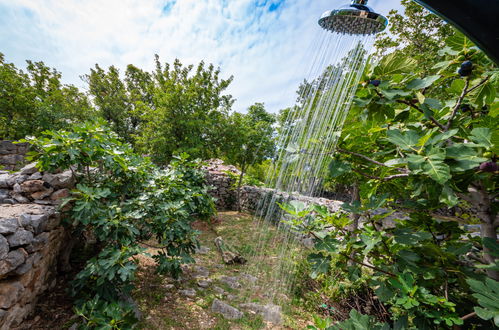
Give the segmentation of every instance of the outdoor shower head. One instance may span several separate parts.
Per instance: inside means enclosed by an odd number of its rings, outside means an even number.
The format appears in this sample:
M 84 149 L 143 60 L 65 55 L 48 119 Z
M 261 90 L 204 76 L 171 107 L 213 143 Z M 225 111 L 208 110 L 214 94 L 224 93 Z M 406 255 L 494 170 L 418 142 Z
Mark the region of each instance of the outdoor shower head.
M 373 11 L 370 7 L 366 6 L 368 0 L 352 0 L 352 3 L 335 10 L 326 11 L 321 17 L 318 22 L 321 27 L 326 30 L 343 34 L 356 35 L 369 35 L 378 33 L 384 30 L 388 23 L 387 18 Z

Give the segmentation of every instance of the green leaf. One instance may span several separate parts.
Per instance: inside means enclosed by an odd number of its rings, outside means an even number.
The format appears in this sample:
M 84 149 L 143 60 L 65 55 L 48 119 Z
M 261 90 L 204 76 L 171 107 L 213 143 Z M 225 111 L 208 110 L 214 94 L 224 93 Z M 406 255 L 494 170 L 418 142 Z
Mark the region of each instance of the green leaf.
M 470 139 L 475 142 L 477 145 L 488 148 L 493 146 L 491 145 L 493 145 L 491 141 L 492 135 L 490 128 L 478 127 L 472 130 Z
M 375 75 L 380 76 L 386 76 L 401 73 L 411 72 L 417 65 L 417 61 L 404 55 L 397 52 L 394 52 L 382 58 L 379 64 L 375 67 L 374 71 Z
M 430 86 L 441 77 L 439 75 L 435 75 L 433 76 L 429 76 L 422 79 L 417 78 L 409 82 L 406 87 L 408 89 L 414 90 L 418 90 L 426 88 Z
M 317 278 L 318 275 L 327 273 L 329 271 L 332 258 L 329 256 L 324 256 L 323 254 L 319 253 L 311 253 L 307 258 L 311 265 L 312 271 L 311 275 L 310 275 L 313 279 Z
M 328 236 L 321 240 L 318 240 L 315 245 L 315 249 L 321 251 L 326 251 L 332 253 L 332 252 L 336 252 L 338 249 L 338 245 L 340 242 L 336 239 L 333 238 L 329 236 Z
M 465 85 L 465 81 L 462 79 L 455 79 L 451 84 L 451 86 L 446 90 L 450 93 L 456 94 L 460 94 L 464 88 Z
M 448 165 L 444 163 L 445 158 L 446 156 L 445 152 L 435 148 L 430 151 L 424 158 L 425 160 L 422 165 L 422 169 L 423 173 L 427 175 L 437 182 L 441 184 L 445 183 L 451 178 L 450 169 Z
M 419 150 L 413 146 L 416 146 L 420 138 L 420 136 L 416 131 L 410 130 L 403 134 L 398 130 L 388 130 L 387 133 L 387 140 L 397 146 L 405 150 L 413 151 L 417 151 Z
M 469 49 L 473 47 L 475 45 L 468 38 L 461 33 L 460 32 L 456 32 L 453 36 L 447 38 L 446 41 L 446 45 L 452 49 L 453 50 L 459 52 L 463 50 L 464 49 Z
M 439 201 L 445 204 L 449 207 L 452 207 L 458 204 L 459 200 L 454 191 L 453 191 L 447 184 L 443 186 L 442 192 L 439 198 Z
M 341 176 L 351 171 L 351 167 L 349 163 L 343 162 L 339 160 L 334 159 L 330 161 L 329 168 L 329 174 L 332 178 L 336 178 Z

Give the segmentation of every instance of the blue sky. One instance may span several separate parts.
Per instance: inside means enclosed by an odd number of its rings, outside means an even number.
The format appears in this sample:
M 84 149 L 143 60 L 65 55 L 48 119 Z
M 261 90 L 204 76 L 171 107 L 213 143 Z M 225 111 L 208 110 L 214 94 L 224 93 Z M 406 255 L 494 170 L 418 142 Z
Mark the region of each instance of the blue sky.
M 62 72 L 64 82 L 84 88 L 85 84 L 78 78 L 96 64 L 106 67 L 113 64 L 122 69 L 131 63 L 147 70 L 153 69 L 154 54 L 159 54 L 161 62 L 171 62 L 177 57 L 185 64 L 195 64 L 202 60 L 220 66 L 223 77 L 235 76 L 229 91 L 237 100 L 233 109 L 243 111 L 254 102 L 264 102 L 269 110 L 274 112 L 294 103 L 296 87 L 305 76 L 314 48 L 314 40 L 321 31 L 316 22 L 322 12 L 344 5 L 349 1 L 329 0 L 44 0 L 0 0 L 0 50 L 5 56 L 7 61 L 15 63 L 19 67 L 24 67 L 26 59 L 40 60 Z M 386 15 L 390 9 L 400 9 L 399 0 L 370 0 L 369 5 L 379 12 Z

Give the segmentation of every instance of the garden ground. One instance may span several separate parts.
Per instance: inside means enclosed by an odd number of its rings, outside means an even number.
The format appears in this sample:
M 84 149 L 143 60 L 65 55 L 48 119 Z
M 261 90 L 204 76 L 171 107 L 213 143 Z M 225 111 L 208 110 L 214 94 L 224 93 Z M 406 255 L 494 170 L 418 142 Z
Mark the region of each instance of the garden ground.
M 211 311 L 213 300 L 218 299 L 237 308 L 243 302 L 263 302 L 265 293 L 258 290 L 258 286 L 253 286 L 245 278 L 252 278 L 255 262 L 260 264 L 257 284 L 265 280 L 271 269 L 275 266 L 278 244 L 264 247 L 266 257 L 263 261 L 250 259 L 245 265 L 225 265 L 214 243 L 214 239 L 219 236 L 228 244 L 248 258 L 256 248 L 257 243 L 254 233 L 257 229 L 250 215 L 236 212 L 220 212 L 216 220 L 210 223 L 197 221 L 194 225 L 200 232 L 199 240 L 202 247 L 195 256 L 196 264 L 185 266 L 185 272 L 178 281 L 169 277 L 156 274 L 154 260 L 149 256 L 140 256 L 139 269 L 135 283 L 137 289 L 132 293 L 142 315 L 142 320 L 139 324 L 139 329 L 302 329 L 313 323 L 310 314 L 291 299 L 282 308 L 282 321 L 279 326 L 263 320 L 261 315 L 250 311 L 244 311 L 244 316 L 236 320 L 227 320 L 221 315 Z M 24 323 L 22 329 L 68 329 L 77 319 L 72 312 L 72 301 L 65 292 L 72 274 L 59 277 L 56 287 L 40 299 L 35 315 Z M 268 235 L 275 235 L 274 229 L 268 229 Z M 153 256 L 155 248 L 149 248 L 148 252 Z

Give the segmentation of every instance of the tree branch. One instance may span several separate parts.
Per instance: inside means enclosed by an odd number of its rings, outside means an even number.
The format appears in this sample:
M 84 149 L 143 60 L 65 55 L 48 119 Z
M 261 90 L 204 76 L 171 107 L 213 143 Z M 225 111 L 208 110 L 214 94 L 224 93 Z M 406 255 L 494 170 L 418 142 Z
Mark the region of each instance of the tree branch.
M 450 117 L 449 120 L 446 125 L 444 131 L 448 131 L 456 115 L 458 110 L 462 103 L 462 102 L 466 96 L 487 82 L 490 78 L 491 77 L 487 76 L 480 82 L 476 85 L 471 88 L 468 89 L 470 81 L 468 77 L 465 81 L 465 86 L 464 86 L 461 94 L 456 103 L 456 104 L 453 109 Z
M 417 106 L 411 102 L 404 100 L 396 100 L 397 103 L 399 103 L 407 105 L 415 109 L 420 112 L 420 113 L 425 114 L 424 111 Z M 428 118 L 437 126 L 441 129 L 445 131 L 445 127 L 436 120 L 433 116 L 429 116 Z
M 392 175 L 382 178 L 380 177 L 371 175 L 363 172 L 356 169 L 352 168 L 352 172 L 353 171 L 363 176 L 368 178 L 386 182 L 387 181 L 389 181 L 393 179 L 404 177 L 408 177 L 409 175 L 409 173 L 404 173 Z
M 385 165 L 385 164 L 370 158 L 364 155 L 354 152 L 339 148 L 337 148 L 336 151 L 343 153 L 350 154 L 358 157 L 368 161 L 379 166 L 390 168 L 392 168 L 402 173 L 406 173 L 408 172 L 407 169 L 403 168 L 395 168 Z
M 476 316 L 476 312 L 471 312 L 473 313 L 470 313 L 462 317 L 461 316 L 461 320 L 463 320 L 463 321 Z
M 448 121 L 444 129 L 444 132 L 448 131 L 451 125 L 453 120 L 456 115 L 458 110 L 461 105 L 464 98 L 466 96 L 469 85 L 469 79 L 468 77 L 465 81 L 465 86 L 464 86 L 460 96 L 459 97 L 452 111 Z

